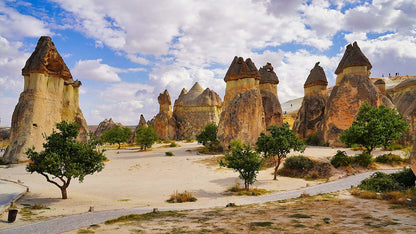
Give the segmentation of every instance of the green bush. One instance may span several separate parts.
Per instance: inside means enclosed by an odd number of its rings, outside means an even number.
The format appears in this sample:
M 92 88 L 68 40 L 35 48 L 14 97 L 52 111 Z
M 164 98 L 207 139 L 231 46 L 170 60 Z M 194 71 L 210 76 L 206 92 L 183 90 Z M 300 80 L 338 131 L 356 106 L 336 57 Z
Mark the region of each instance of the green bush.
M 353 157 L 353 161 L 360 166 L 367 168 L 371 164 L 373 160 L 372 159 L 372 155 L 370 154 L 366 151 L 364 151 L 364 152 Z
M 374 174 L 369 177 L 371 178 L 364 179 L 359 186 L 362 189 L 370 191 L 379 192 L 383 192 L 392 191 L 398 189 L 398 185 L 390 175 L 380 172 L 375 172 Z
M 391 178 L 399 184 L 403 189 L 410 188 L 415 186 L 416 177 L 411 169 L 412 168 L 405 168 L 401 171 L 397 172 L 390 175 Z
M 284 165 L 283 163 L 284 168 L 288 169 L 297 170 L 308 170 L 312 168 L 313 166 L 313 162 L 308 158 L 304 156 L 298 155 L 300 156 L 295 156 L 289 157 L 285 160 Z
M 352 161 L 350 157 L 348 157 L 346 152 L 344 151 L 338 150 L 336 154 L 332 157 L 331 162 L 332 165 L 336 168 L 337 168 L 341 166 L 346 166 L 350 165 Z
M 165 156 L 173 156 L 175 155 L 171 152 L 165 152 Z
M 394 143 L 392 144 L 387 146 L 386 149 L 389 151 L 400 150 L 404 148 L 403 145 Z
M 320 140 L 318 136 L 316 135 L 318 134 L 315 134 L 308 136 L 305 142 L 306 142 L 307 145 L 316 146 L 320 146 L 322 145 Z
M 382 163 L 387 163 L 391 164 L 400 163 L 404 160 L 398 155 L 393 154 L 391 153 L 387 153 L 389 154 L 384 154 L 376 157 L 375 160 L 375 162 Z
M 171 142 L 169 146 L 170 147 L 177 147 L 178 146 L 175 142 Z

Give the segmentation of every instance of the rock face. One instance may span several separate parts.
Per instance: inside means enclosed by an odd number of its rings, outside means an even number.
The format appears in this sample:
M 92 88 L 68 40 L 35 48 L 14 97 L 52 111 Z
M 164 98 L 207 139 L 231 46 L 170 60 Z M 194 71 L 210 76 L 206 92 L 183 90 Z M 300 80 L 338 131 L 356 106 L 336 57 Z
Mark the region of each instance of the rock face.
M 158 96 L 158 101 L 160 106 L 159 113 L 154 117 L 154 121 L 153 123 L 154 129 L 158 136 L 160 140 L 176 139 L 176 122 L 174 118 L 173 119 L 171 100 L 170 96 L 167 90 L 166 90 Z
M 217 133 L 218 138 L 223 147 L 227 148 L 232 140 L 241 140 L 242 142 L 254 145 L 260 133 L 265 131 L 266 127 L 262 100 L 262 96 L 260 92 L 259 84 L 261 76 L 253 62 L 249 58 L 245 60 L 241 57 L 235 57 L 230 66 L 225 76 L 226 88 L 224 102 Z
M 328 98 L 327 86 L 328 84 L 326 76 L 323 69 L 319 64 L 319 62 L 317 62 L 314 67 L 311 71 L 304 85 L 304 91 L 305 95 L 293 126 L 293 129 L 299 138 L 304 139 L 312 135 L 317 134 L 318 126 L 323 119 L 326 105 Z
M 87 132 L 88 128 L 79 105 L 79 93 L 78 88 L 82 85 L 79 80 L 74 81 L 68 68 L 56 48 L 50 37 L 42 36 L 39 40 L 35 50 L 27 61 L 22 71 L 24 78 L 24 90 L 21 94 L 18 103 L 15 108 L 12 118 L 11 129 L 10 144 L 3 157 L 3 160 L 9 163 L 17 163 L 26 161 L 27 157 L 24 153 L 27 148 L 34 146 L 37 151 L 42 150 L 44 141 L 42 134 L 50 135 L 58 122 L 64 120 L 70 122 L 77 122 L 80 126 L 80 134 L 77 140 L 84 141 L 88 139 Z
M 272 125 L 281 125 L 283 122 L 283 118 L 282 109 L 278 98 L 277 91 L 277 87 L 279 80 L 274 70 L 273 66 L 268 62 L 266 65 L 259 69 L 259 71 L 261 78 L 259 83 L 259 87 L 262 98 L 262 103 L 264 112 L 266 128 Z
M 177 129 L 176 130 L 176 136 L 178 140 L 183 140 L 189 138 L 195 138 L 197 134 L 199 134 L 207 124 L 214 123 L 218 125 L 222 106 L 222 101 L 218 94 L 208 88 L 204 90 L 197 81 L 188 93 L 184 88 L 176 101 L 175 100 L 173 115 L 176 122 Z
M 97 128 L 94 132 L 94 136 L 97 138 L 100 138 L 102 135 L 104 131 L 110 130 L 116 126 L 117 125 L 121 127 L 123 125 L 120 123 L 116 123 L 110 118 L 111 119 L 106 119 L 99 123 L 98 127 Z
M 361 51 L 356 42 L 353 45 L 349 44 L 340 63 L 335 73 L 337 74 L 337 84 L 333 89 L 329 98 L 325 109 L 324 118 L 319 127 L 318 135 L 323 142 L 333 146 L 339 146 L 343 144 L 338 139 L 339 134 L 349 127 L 350 127 L 354 118 L 357 114 L 360 107 L 365 101 L 373 106 L 379 106 L 382 102 L 382 95 L 378 88 L 370 81 L 369 76 L 371 65 L 369 61 Z
M 406 120 L 410 124 L 409 128 L 408 133 L 404 135 L 403 139 L 403 143 L 406 144 L 413 143 L 416 139 L 416 78 L 410 78 L 400 83 L 388 92 L 391 94 L 393 102 L 397 108 L 398 111 L 403 114 Z

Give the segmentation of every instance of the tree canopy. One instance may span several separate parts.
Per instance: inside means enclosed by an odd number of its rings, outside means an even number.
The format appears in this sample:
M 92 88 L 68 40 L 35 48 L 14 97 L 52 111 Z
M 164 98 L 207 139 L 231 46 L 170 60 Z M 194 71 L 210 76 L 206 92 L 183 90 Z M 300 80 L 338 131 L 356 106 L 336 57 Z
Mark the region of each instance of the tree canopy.
M 403 115 L 394 109 L 388 108 L 381 104 L 378 108 L 372 106 L 366 102 L 361 105 L 361 107 L 351 126 L 342 133 L 339 138 L 342 142 L 348 145 L 355 144 L 359 144 L 363 146 L 369 154 L 377 147 L 382 146 L 385 148 L 390 145 L 395 141 L 399 140 L 408 127 L 408 123 L 404 121 Z
M 127 142 L 129 138 L 132 134 L 132 131 L 127 127 L 120 127 L 119 125 L 115 125 L 112 129 L 104 131 L 101 137 L 101 140 L 105 142 L 107 142 L 113 144 L 117 143 L 118 145 L 118 149 L 120 149 L 121 145 L 121 143 L 126 142 Z
M 36 172 L 44 176 L 47 181 L 55 185 L 61 189 L 62 199 L 67 199 L 67 187 L 69 186 L 72 179 L 78 179 L 80 183 L 84 181 L 85 176 L 102 170 L 104 166 L 104 161 L 106 158 L 101 151 L 96 149 L 96 142 L 91 138 L 87 143 L 83 143 L 76 141 L 79 131 L 79 125 L 75 123 L 68 123 L 64 121 L 55 125 L 60 132 L 53 130 L 52 134 L 46 137 L 46 142 L 43 144 L 44 150 L 39 153 L 35 152 L 35 148 L 33 147 L 27 150 L 26 153 L 30 161 L 26 168 L 27 171 L 32 173 Z M 55 180 L 57 177 L 58 181 Z
M 250 146 L 242 144 L 240 141 L 233 141 L 230 145 L 230 152 L 227 152 L 224 159 L 219 161 L 220 166 L 224 167 L 231 168 L 235 171 L 239 172 L 239 176 L 244 182 L 246 191 L 249 191 L 249 185 L 253 184 L 256 180 L 256 177 L 261 167 L 262 163 L 262 159 L 256 151 L 252 150 Z
M 217 138 L 217 125 L 214 123 L 210 123 L 212 124 L 207 124 L 201 132 L 200 134 L 196 135 L 196 138 L 198 142 L 203 144 L 209 151 L 213 151 L 218 152 L 222 151 L 222 147 L 221 147 L 219 142 Z
M 304 151 L 304 142 L 300 140 L 290 128 L 289 123 L 284 123 L 280 126 L 271 126 L 267 128 L 269 134 L 261 133 L 256 143 L 257 149 L 258 152 L 262 152 L 265 158 L 272 158 L 274 165 L 274 181 L 277 177 L 277 172 L 283 158 L 285 158 L 291 150 L 302 152 Z
M 151 148 L 151 147 L 158 139 L 158 137 L 155 131 L 152 126 L 141 126 L 143 127 L 139 127 L 136 131 L 136 143 L 140 145 L 142 150 L 146 150 L 147 148 Z

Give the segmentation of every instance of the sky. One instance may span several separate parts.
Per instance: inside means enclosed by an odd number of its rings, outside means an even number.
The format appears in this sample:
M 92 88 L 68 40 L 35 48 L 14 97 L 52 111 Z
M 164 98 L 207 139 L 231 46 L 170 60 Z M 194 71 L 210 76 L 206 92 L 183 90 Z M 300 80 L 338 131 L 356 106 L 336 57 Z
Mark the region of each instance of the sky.
M 334 72 L 343 54 L 346 45 L 356 41 L 373 66 L 371 77 L 380 77 L 387 74 L 416 75 L 416 0 L 328 0 L 290 0 L 140 0 L 53 0 L 31 1 L 0 0 L 0 112 L 1 126 L 10 126 L 12 114 L 25 84 L 21 71 L 30 55 L 34 50 L 40 36 L 49 35 L 71 72 L 73 78 L 81 81 L 79 103 L 88 124 L 94 126 L 106 118 L 110 118 L 125 125 L 137 125 L 141 113 L 148 121 L 157 114 L 159 107 L 157 100 L 158 94 L 168 89 L 173 103 L 183 88 L 189 89 L 198 81 L 203 88 L 211 88 L 223 98 L 226 84 L 223 79 L 228 68 L 235 56 L 250 57 L 258 68 L 270 61 L 279 78 L 278 95 L 281 103 L 303 96 L 303 85 L 311 69 L 319 61 L 325 72 L 330 86 L 335 84 Z

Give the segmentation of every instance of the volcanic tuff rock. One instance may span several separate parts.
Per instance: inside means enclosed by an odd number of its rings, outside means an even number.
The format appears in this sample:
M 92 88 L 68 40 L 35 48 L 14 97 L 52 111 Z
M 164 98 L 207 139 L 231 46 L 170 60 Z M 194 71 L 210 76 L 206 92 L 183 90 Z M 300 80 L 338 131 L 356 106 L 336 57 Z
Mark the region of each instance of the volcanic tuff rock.
M 282 109 L 278 98 L 277 91 L 277 84 L 280 82 L 274 70 L 273 66 L 268 62 L 266 65 L 259 69 L 259 71 L 261 78 L 259 83 L 259 87 L 262 98 L 262 102 L 265 118 L 266 128 L 272 125 L 281 125 L 283 122 L 283 118 Z
M 245 61 L 242 57 L 235 57 L 228 70 L 224 79 L 226 83 L 226 88 L 224 102 L 217 133 L 218 138 L 223 147 L 227 148 L 232 140 L 240 140 L 246 143 L 254 145 L 260 133 L 265 131 L 265 120 L 261 94 L 259 86 L 260 74 L 250 58 Z
M 382 95 L 378 88 L 370 81 L 369 76 L 371 65 L 368 60 L 361 51 L 356 42 L 352 45 L 348 45 L 343 57 L 335 73 L 337 74 L 337 83 L 330 95 L 325 109 L 324 118 L 319 127 L 318 134 L 322 141 L 332 146 L 342 145 L 338 139 L 339 134 L 344 130 L 351 126 L 353 120 L 357 114 L 362 103 L 366 102 L 373 106 L 379 106 L 382 102 Z
M 293 126 L 293 129 L 297 135 L 300 139 L 305 139 L 312 135 L 317 134 L 318 128 L 319 123 L 323 120 L 326 103 L 328 99 L 327 86 L 328 83 L 323 68 L 319 66 L 319 62 L 317 62 L 314 67 L 311 71 L 304 85 L 304 91 L 305 95 L 302 102 L 302 105 L 297 114 L 297 116 Z
M 94 132 L 94 136 L 97 138 L 100 138 L 102 135 L 104 131 L 110 130 L 116 126 L 117 125 L 121 127 L 122 125 L 121 123 L 117 123 L 113 122 L 112 118 L 108 119 L 106 119 L 99 123 L 98 127 L 97 128 Z
M 176 122 L 177 129 L 176 131 L 178 140 L 183 140 L 189 138 L 195 138 L 197 134 L 199 134 L 207 124 L 214 123 L 218 125 L 222 105 L 222 101 L 218 94 L 208 88 L 204 90 L 197 81 L 188 93 L 184 88 L 176 101 L 175 100 L 173 115 Z
M 159 113 L 154 117 L 154 121 L 153 123 L 154 129 L 158 136 L 161 140 L 174 139 L 176 139 L 176 122 L 172 114 L 171 98 L 167 90 L 166 90 L 158 96 L 158 101 L 160 106 Z
M 2 159 L 9 163 L 17 163 L 26 161 L 27 157 L 24 153 L 28 147 L 35 146 L 36 151 L 42 150 L 44 141 L 42 134 L 50 135 L 58 122 L 65 121 L 78 123 L 80 126 L 80 134 L 77 139 L 84 142 L 88 140 L 87 131 L 88 128 L 79 105 L 79 93 L 78 89 L 82 83 L 78 80 L 74 81 L 68 68 L 56 48 L 50 37 L 42 36 L 39 40 L 35 50 L 27 61 L 22 71 L 24 78 L 24 90 L 21 94 L 12 116 L 10 143 Z

